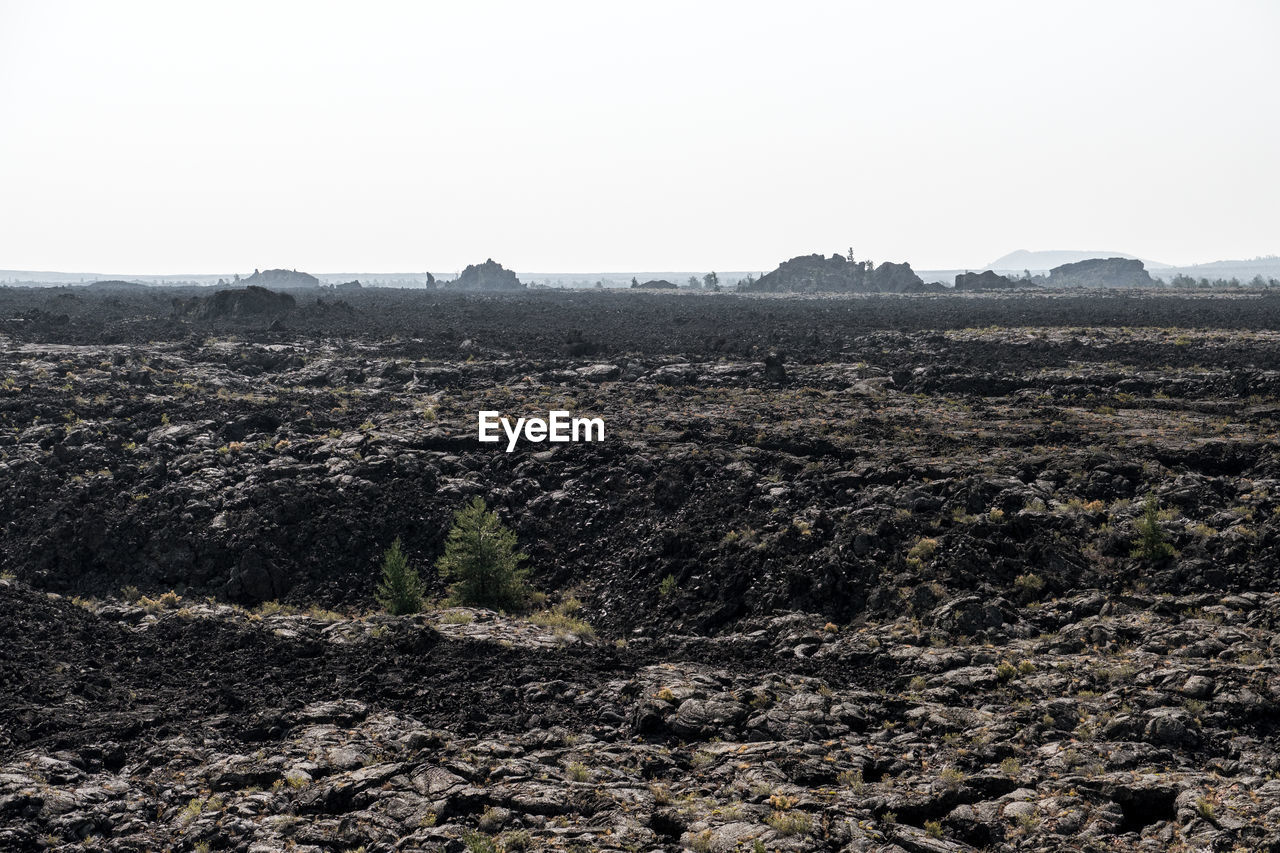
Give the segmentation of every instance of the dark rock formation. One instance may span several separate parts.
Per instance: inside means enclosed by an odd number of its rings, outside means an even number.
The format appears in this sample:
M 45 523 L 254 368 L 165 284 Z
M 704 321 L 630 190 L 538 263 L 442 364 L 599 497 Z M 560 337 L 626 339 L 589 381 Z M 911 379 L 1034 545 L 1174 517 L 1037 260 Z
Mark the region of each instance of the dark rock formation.
M 645 282 L 632 284 L 632 289 L 665 290 L 674 290 L 678 289 L 678 285 L 667 280 L 650 280 Z
M 980 291 L 1003 290 L 1036 286 L 1027 280 L 1016 280 L 998 274 L 990 270 L 979 273 L 960 273 L 955 278 L 955 291 Z
M 83 288 L 88 291 L 117 291 L 121 290 L 138 292 L 147 290 L 149 286 L 139 282 L 135 282 L 119 280 L 102 280 L 83 285 Z
M 320 282 L 315 276 L 294 270 L 273 269 L 261 271 L 255 270 L 254 274 L 240 281 L 240 284 L 266 288 L 283 289 L 313 288 L 319 286 Z
M 891 293 L 936 292 L 943 290 L 942 285 L 924 283 L 911 269 L 909 264 L 884 263 L 874 268 L 870 261 L 857 261 L 834 253 L 829 259 L 819 254 L 795 257 L 784 262 L 774 271 L 753 282 L 744 283 L 740 288 L 743 292 L 774 293 L 787 292 L 868 292 Z
M 491 259 L 487 259 L 483 264 L 467 266 L 456 280 L 444 285 L 451 289 L 462 290 L 489 291 L 522 290 L 526 288 L 519 280 L 514 272 L 505 268 Z
M 1066 264 L 1054 268 L 1049 272 L 1048 285 L 1058 287 L 1148 287 L 1154 284 L 1142 261 L 1134 259 L 1115 258 L 1089 260 Z
M 244 288 L 221 290 L 207 297 L 194 297 L 185 300 L 174 299 L 174 314 L 201 320 L 232 318 L 267 317 L 276 317 L 293 309 L 297 303 L 292 295 L 275 292 L 256 285 Z
M 784 385 L 787 381 L 787 373 L 784 365 L 785 359 L 783 355 L 775 352 L 771 352 L 767 356 L 764 363 L 764 374 L 767 381 L 776 385 Z

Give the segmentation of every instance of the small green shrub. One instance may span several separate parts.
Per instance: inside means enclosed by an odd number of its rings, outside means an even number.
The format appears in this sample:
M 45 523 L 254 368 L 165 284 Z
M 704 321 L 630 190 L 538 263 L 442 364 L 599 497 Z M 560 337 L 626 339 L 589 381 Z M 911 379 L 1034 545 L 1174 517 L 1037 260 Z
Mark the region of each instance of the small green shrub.
M 1157 563 L 1176 555 L 1176 551 L 1166 538 L 1160 524 L 1158 500 L 1150 494 L 1145 501 L 1143 517 L 1136 524 L 1138 537 L 1131 555 L 1149 563 Z
M 461 839 L 466 848 L 469 853 L 499 853 L 499 850 L 493 838 L 480 832 L 472 831 L 464 833 Z
M 376 592 L 376 599 L 385 610 L 393 615 L 402 615 L 420 612 L 422 608 L 422 584 L 417 571 L 411 567 L 401 548 L 401 540 L 397 538 L 383 556 L 381 582 Z
M 528 572 L 519 566 L 528 556 L 517 550 L 517 539 L 515 533 L 503 525 L 494 512 L 489 511 L 483 498 L 477 497 L 455 515 L 455 523 L 448 536 L 444 555 L 438 560 L 436 566 L 441 575 L 451 581 L 450 599 L 453 603 L 500 609 L 522 610 L 531 595 L 526 580 Z
M 1196 809 L 1198 814 L 1203 818 L 1207 820 L 1213 820 L 1216 813 L 1216 808 L 1214 802 L 1208 798 L 1202 796 L 1196 800 Z
M 921 537 L 912 545 L 907 554 L 907 561 L 910 567 L 918 570 L 933 557 L 937 550 L 939 544 L 936 538 Z
M 813 832 L 813 820 L 808 814 L 798 811 L 775 811 L 765 819 L 765 823 L 781 835 L 786 836 L 809 834 Z
M 940 773 L 939 780 L 946 789 L 954 791 L 962 785 L 965 779 L 964 773 L 956 767 L 946 767 Z
M 570 635 L 576 636 L 582 639 L 592 639 L 595 635 L 595 631 L 590 624 L 576 616 L 581 608 L 581 602 L 571 597 L 549 610 L 533 614 L 530 618 L 531 622 L 540 626 L 553 629 L 558 636 L 566 637 Z
M 669 574 L 659 583 L 659 596 L 664 599 L 673 596 L 678 590 L 677 582 L 673 574 Z
M 865 784 L 861 770 L 849 770 L 841 772 L 836 779 L 840 784 L 848 788 L 855 793 L 860 793 L 864 790 Z
M 204 809 L 204 801 L 198 798 L 191 798 L 180 813 L 180 819 L 189 822 L 200 816 Z
M 1023 600 L 1030 601 L 1038 599 L 1045 588 L 1046 584 L 1043 578 L 1034 573 L 1027 573 L 1016 576 L 1014 583 L 1015 589 Z
M 514 830 L 503 834 L 499 838 L 499 848 L 506 853 L 519 853 L 533 849 L 533 836 L 526 830 Z
M 168 610 L 175 610 L 181 607 L 182 597 L 171 590 L 164 593 L 157 598 L 142 596 L 138 602 L 147 613 L 153 614 Z

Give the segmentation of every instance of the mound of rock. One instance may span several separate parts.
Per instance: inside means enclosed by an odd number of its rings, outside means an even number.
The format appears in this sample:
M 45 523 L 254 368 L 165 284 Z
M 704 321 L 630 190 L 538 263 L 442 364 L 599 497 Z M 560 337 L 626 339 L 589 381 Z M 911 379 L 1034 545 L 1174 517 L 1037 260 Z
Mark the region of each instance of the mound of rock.
M 294 270 L 275 269 L 259 271 L 255 269 L 254 274 L 244 279 L 240 283 L 245 285 L 279 289 L 293 289 L 318 287 L 320 283 L 318 278 L 307 273 Z
M 774 271 L 740 287 L 743 292 L 773 293 L 792 292 L 844 292 L 905 293 L 942 291 L 942 285 L 927 284 L 916 275 L 908 263 L 883 263 L 877 268 L 869 261 L 857 261 L 836 253 L 828 258 L 818 254 L 796 257 L 784 262 Z
M 475 264 L 467 266 L 458 278 L 446 284 L 449 289 L 476 291 L 492 291 L 525 290 L 525 285 L 520 282 L 514 271 L 508 270 L 490 258 L 482 264 Z
M 174 299 L 175 314 L 201 320 L 222 319 L 240 319 L 256 317 L 277 317 L 296 307 L 296 300 L 291 294 L 275 292 L 259 286 L 221 290 L 207 297 L 193 297 L 186 300 Z
M 93 292 L 106 291 L 123 291 L 140 292 L 148 289 L 148 285 L 139 282 L 119 280 L 101 280 L 83 285 L 84 290 Z
M 1034 286 L 1027 280 L 1015 280 L 988 270 L 978 273 L 969 272 L 958 274 L 955 278 L 955 291 L 970 291 L 968 292 L 1003 290 Z
M 632 289 L 659 290 L 674 290 L 679 289 L 677 285 L 667 280 L 650 280 L 645 282 L 632 284 Z
M 1091 287 L 1100 288 L 1123 287 L 1149 287 L 1153 285 L 1153 281 L 1141 260 L 1118 258 L 1094 259 L 1061 265 L 1052 269 L 1049 276 L 1048 285 L 1058 287 Z

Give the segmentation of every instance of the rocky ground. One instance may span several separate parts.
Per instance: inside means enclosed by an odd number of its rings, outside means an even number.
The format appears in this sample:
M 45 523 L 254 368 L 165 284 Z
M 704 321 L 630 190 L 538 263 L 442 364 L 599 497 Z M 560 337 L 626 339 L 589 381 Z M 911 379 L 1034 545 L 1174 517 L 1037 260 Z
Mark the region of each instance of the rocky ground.
M 343 304 L 302 298 L 282 316 L 218 318 L 144 294 L 0 291 L 0 849 L 209 850 L 1280 850 L 1275 577 L 1280 545 L 1280 310 L 1275 296 L 963 296 L 850 299 L 532 293 L 510 297 L 358 292 Z M 456 508 L 482 494 L 517 531 L 548 609 L 514 616 L 451 608 L 395 618 L 373 612 L 378 555 L 397 535 L 428 576 Z M 605 443 L 503 448 L 475 442 L 477 410 L 533 415 L 555 407 L 606 419 Z M 1170 555 L 1134 553 L 1148 501 Z

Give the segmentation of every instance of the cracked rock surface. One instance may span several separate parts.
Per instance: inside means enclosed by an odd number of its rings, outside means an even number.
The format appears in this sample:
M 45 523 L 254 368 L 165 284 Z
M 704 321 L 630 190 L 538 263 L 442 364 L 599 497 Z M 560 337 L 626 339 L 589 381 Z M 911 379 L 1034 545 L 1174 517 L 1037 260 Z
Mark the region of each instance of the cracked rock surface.
M 1067 294 L 840 299 L 529 292 L 507 297 L 355 290 L 338 303 L 303 293 L 279 317 L 204 317 L 176 310 L 166 294 L 0 289 L 0 846 L 0 850 L 346 851 L 589 850 L 643 851 L 1280 850 L 1276 567 L 1280 558 L 1280 299 L 1270 295 Z M 445 585 L 431 570 L 457 507 L 481 494 L 517 533 L 547 608 L 581 601 L 577 622 L 539 608 L 518 615 L 447 606 L 397 618 L 374 611 L 379 554 L 397 536 L 435 598 Z M 474 438 L 478 409 L 528 416 L 556 408 L 607 420 L 603 444 L 482 446 Z
M 704 849 L 833 850 L 1098 849 L 1128 850 L 1271 849 L 1280 843 L 1275 727 L 1280 680 L 1269 660 L 1280 595 L 1069 597 L 1027 610 L 1027 634 L 995 644 L 921 630 L 910 618 L 839 628 L 803 613 L 780 615 L 717 638 L 677 636 L 618 644 L 562 636 L 517 618 L 468 610 L 475 620 L 459 627 L 447 611 L 417 616 L 258 615 L 227 605 L 182 602 L 154 612 L 126 602 L 78 603 L 0 580 L 3 761 L 0 765 L 0 843 L 8 849 L 358 849 L 466 849 L 489 843 L 511 849 Z

